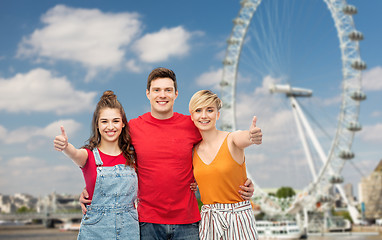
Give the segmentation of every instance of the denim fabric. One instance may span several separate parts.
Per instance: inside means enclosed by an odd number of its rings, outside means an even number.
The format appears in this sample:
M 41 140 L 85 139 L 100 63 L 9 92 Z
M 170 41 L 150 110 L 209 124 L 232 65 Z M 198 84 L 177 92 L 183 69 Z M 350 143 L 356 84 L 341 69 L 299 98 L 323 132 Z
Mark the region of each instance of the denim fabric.
M 139 227 L 137 211 L 134 206 L 134 202 L 137 197 L 137 176 L 134 169 L 123 164 L 110 167 L 102 167 L 102 161 L 99 156 L 98 150 L 96 148 L 92 151 L 95 156 L 97 167 L 97 177 L 92 201 L 91 205 L 87 206 L 87 213 L 83 216 L 79 233 L 78 238 L 82 240 L 89 239 L 139 239 Z
M 152 223 L 140 222 L 140 230 L 141 240 L 199 240 L 199 226 L 198 222 L 190 224 L 177 224 L 173 225 L 165 224 L 156 224 Z

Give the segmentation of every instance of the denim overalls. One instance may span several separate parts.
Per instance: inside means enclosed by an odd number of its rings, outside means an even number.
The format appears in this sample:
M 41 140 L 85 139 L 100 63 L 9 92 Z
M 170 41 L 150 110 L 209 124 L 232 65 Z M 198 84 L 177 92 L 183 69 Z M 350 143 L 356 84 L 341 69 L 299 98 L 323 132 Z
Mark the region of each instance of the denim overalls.
M 134 206 L 134 202 L 137 197 L 137 176 L 134 169 L 123 164 L 118 165 L 111 167 L 104 167 L 97 148 L 93 148 L 93 152 L 97 168 L 97 175 L 93 198 L 91 205 L 87 206 L 87 212 L 82 219 L 78 239 L 139 239 L 139 226 L 137 210 Z

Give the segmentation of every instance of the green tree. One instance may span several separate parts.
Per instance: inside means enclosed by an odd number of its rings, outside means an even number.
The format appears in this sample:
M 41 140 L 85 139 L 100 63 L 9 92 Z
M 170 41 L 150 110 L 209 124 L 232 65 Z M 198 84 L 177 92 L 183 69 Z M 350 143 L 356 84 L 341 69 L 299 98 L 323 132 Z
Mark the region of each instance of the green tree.
M 284 198 L 291 197 L 297 194 L 295 192 L 293 189 L 294 188 L 288 187 L 282 187 L 278 189 L 276 193 L 276 197 L 280 198 Z
M 29 208 L 25 206 L 23 206 L 19 208 L 16 210 L 16 213 L 25 213 L 34 212 L 34 210 Z

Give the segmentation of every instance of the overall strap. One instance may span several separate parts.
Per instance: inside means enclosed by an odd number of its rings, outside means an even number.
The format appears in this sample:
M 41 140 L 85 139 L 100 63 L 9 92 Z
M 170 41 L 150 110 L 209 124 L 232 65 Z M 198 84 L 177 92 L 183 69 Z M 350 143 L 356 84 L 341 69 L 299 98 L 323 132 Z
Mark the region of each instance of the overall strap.
M 103 163 L 99 154 L 99 152 L 97 148 L 94 148 L 93 150 L 93 154 L 95 158 L 95 162 L 97 166 L 102 166 L 103 164 Z

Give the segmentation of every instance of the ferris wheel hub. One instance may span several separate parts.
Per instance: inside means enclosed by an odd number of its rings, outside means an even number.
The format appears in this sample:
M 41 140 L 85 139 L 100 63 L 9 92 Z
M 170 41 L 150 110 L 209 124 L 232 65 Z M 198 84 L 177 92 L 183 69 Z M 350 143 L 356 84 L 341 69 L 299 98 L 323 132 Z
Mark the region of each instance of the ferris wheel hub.
M 308 89 L 292 87 L 288 84 L 283 85 L 279 84 L 271 84 L 269 88 L 270 92 L 273 93 L 283 93 L 287 95 L 287 96 L 300 97 L 311 97 L 313 92 L 312 90 Z

